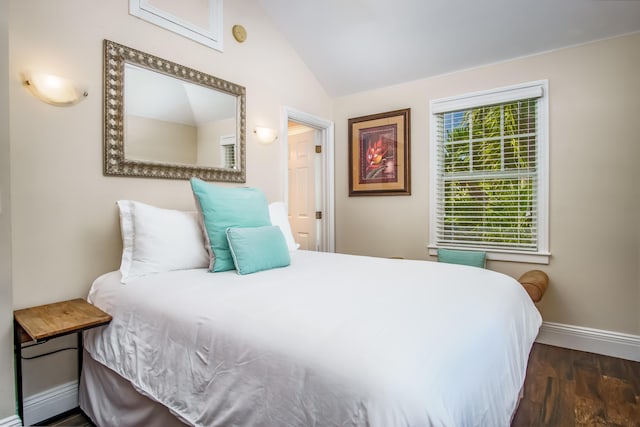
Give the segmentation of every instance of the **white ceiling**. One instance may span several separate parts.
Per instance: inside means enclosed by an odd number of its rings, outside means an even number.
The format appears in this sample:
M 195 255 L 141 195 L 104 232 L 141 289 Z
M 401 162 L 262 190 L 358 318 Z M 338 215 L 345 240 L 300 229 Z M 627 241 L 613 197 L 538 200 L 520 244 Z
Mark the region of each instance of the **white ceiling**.
M 537 53 L 628 33 L 640 31 L 640 0 L 292 0 L 258 0 L 268 14 L 318 79 L 330 96 L 336 97 Z

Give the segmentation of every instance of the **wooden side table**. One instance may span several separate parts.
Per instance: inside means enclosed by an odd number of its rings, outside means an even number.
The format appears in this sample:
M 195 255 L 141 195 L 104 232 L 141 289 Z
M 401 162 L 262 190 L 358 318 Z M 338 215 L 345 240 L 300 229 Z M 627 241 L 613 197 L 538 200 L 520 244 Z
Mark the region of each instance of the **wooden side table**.
M 112 320 L 111 316 L 80 298 L 67 301 L 27 308 L 14 311 L 14 350 L 16 373 L 18 412 L 20 419 L 24 421 L 23 393 L 22 386 L 22 344 L 31 341 L 35 341 L 33 345 L 41 344 L 51 339 L 71 334 L 76 333 L 78 338 L 78 379 L 80 379 L 80 373 L 82 366 L 82 331 L 107 324 Z

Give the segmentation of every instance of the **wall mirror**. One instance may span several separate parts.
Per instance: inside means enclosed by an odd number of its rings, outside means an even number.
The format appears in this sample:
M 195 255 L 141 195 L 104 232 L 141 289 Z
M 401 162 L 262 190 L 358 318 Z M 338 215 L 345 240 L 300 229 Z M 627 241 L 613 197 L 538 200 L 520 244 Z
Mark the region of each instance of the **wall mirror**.
M 126 176 L 175 179 L 188 179 L 195 177 L 210 181 L 245 182 L 245 114 L 246 92 L 244 87 L 207 74 L 110 41 L 104 40 L 104 174 L 111 176 Z

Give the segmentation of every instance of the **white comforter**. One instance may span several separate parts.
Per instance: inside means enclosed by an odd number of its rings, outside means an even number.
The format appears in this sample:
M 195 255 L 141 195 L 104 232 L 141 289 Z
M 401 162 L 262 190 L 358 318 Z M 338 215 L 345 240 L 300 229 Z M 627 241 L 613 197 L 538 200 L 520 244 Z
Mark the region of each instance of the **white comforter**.
M 204 269 L 169 272 L 144 277 L 122 285 L 117 271 L 99 277 L 90 289 L 89 300 L 114 316 L 110 326 L 85 332 L 85 347 L 92 357 L 127 379 L 142 393 L 165 405 L 189 425 L 212 426 L 509 426 L 523 382 L 529 353 L 542 319 L 524 289 L 512 278 L 488 270 L 424 261 L 396 260 L 294 250 L 290 267 L 241 276 L 233 272 L 209 273 Z

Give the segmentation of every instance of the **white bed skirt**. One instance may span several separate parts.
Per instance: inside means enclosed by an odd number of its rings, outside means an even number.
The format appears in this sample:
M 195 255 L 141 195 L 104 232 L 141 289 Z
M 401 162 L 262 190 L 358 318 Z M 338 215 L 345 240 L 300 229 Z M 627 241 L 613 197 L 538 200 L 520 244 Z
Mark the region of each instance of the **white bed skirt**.
M 96 361 L 85 351 L 83 351 L 83 366 L 79 394 L 80 407 L 91 420 L 98 426 L 104 427 L 115 426 L 133 426 L 147 427 L 151 426 L 184 427 L 184 423 L 177 418 L 164 406 L 137 392 L 130 382 L 124 379 L 110 369 Z M 513 419 L 523 396 L 524 385 L 519 394 L 518 405 L 510 418 Z
M 163 405 L 139 393 L 130 382 L 124 379 L 116 373 L 93 359 L 87 352 L 83 350 L 83 362 L 79 393 L 79 399 L 80 407 L 95 425 L 102 427 L 148 427 L 152 426 L 173 427 L 185 427 L 184 423 L 177 418 Z

